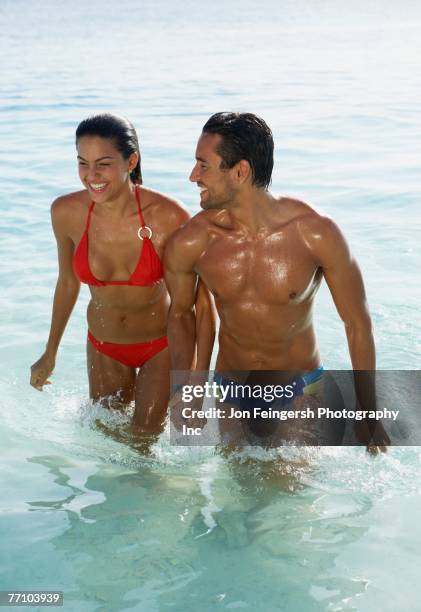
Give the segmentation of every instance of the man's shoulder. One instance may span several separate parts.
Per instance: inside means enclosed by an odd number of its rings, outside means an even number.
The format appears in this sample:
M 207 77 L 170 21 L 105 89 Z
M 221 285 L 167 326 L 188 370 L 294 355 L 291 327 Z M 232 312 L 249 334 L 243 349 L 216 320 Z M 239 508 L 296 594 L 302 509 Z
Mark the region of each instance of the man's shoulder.
M 322 209 L 302 200 L 288 196 L 284 196 L 277 199 L 279 205 L 279 214 L 283 216 L 286 221 L 295 223 L 300 231 L 310 235 L 314 233 L 318 234 L 320 233 L 325 234 L 339 229 L 334 220 Z
M 316 261 L 323 265 L 331 264 L 342 259 L 349 261 L 351 257 L 348 244 L 341 230 L 334 220 L 323 210 L 315 207 L 299 200 L 291 200 L 290 204 L 291 210 L 295 211 L 295 219 L 297 226 L 298 233 L 303 242 L 312 254 Z
M 188 220 L 183 226 L 178 229 L 177 234 L 177 239 L 181 242 L 186 242 L 188 243 L 192 241 L 197 242 L 207 237 L 209 228 L 211 222 L 207 215 L 207 211 L 201 211 Z
M 188 267 L 194 264 L 206 248 L 208 240 L 208 222 L 202 212 L 198 213 L 175 231 L 170 238 L 167 244 L 166 251 L 166 260 L 168 265 L 171 260 L 180 263 Z

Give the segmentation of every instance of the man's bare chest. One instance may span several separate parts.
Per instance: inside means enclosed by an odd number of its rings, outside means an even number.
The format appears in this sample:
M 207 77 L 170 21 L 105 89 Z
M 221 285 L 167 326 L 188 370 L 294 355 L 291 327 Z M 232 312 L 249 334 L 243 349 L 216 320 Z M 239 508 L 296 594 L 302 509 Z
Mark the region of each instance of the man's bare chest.
M 300 301 L 308 298 L 320 281 L 321 274 L 316 263 L 309 252 L 302 243 L 276 236 L 258 240 L 237 240 L 218 238 L 211 242 L 197 264 L 197 272 L 216 298 L 224 302 L 247 299 L 265 303 L 288 304 L 291 300 Z

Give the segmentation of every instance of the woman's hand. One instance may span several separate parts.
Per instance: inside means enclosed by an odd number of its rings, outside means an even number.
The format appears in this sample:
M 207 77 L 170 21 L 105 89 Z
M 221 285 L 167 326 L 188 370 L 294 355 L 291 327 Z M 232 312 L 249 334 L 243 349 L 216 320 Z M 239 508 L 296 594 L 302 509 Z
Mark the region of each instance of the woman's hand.
M 55 365 L 55 359 L 46 353 L 44 353 L 31 367 L 31 372 L 30 383 L 36 390 L 42 391 L 44 385 L 51 384 L 51 380 L 48 380 L 52 373 L 54 369 Z

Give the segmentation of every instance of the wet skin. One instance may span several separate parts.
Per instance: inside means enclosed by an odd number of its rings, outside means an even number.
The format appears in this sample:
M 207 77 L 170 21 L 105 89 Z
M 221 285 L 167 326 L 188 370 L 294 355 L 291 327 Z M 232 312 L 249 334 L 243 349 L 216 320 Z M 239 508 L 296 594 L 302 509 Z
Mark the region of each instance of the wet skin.
M 320 363 L 311 316 L 314 299 L 322 278 L 322 272 L 302 237 L 303 227 L 307 211 L 305 206 L 285 199 L 271 202 L 273 216 L 269 227 L 261 228 L 254 236 L 242 228 L 237 227 L 228 211 L 201 213 L 196 221 L 206 235 L 206 249 L 195 265 L 195 270 L 213 294 L 220 319 L 219 350 L 216 366 L 218 370 L 280 370 L 313 369 Z
M 346 326 L 354 368 L 369 369 L 374 363 L 374 347 L 369 316 L 361 274 L 341 232 L 332 220 L 305 203 L 288 197 L 275 198 L 267 190 L 253 186 L 249 162 L 242 161 L 230 170 L 221 169 L 221 159 L 216 150 L 221 137 L 214 134 L 201 134 L 196 151 L 197 162 L 189 178 L 201 189 L 201 206 L 204 210 L 193 218 L 170 239 L 167 251 L 167 280 L 172 300 L 170 319 L 174 324 L 190 306 L 185 297 L 197 274 L 213 294 L 220 319 L 219 350 L 216 366 L 218 370 L 310 370 L 321 364 L 312 321 L 312 309 L 315 296 L 323 278 L 327 281 L 338 311 Z M 182 356 L 179 352 L 179 366 L 184 366 Z
M 177 347 L 190 345 L 182 327 L 183 316 L 191 309 L 192 287 L 197 275 L 213 294 L 220 321 L 219 346 L 216 369 L 221 372 L 244 370 L 288 370 L 291 375 L 316 368 L 321 364 L 312 318 L 314 299 L 323 277 L 327 283 L 339 315 L 344 322 L 353 370 L 375 370 L 375 350 L 370 318 L 361 273 L 340 230 L 332 220 L 302 201 L 287 197 L 274 197 L 267 190 L 254 186 L 250 164 L 244 159 L 229 170 L 221 167 L 222 159 L 218 153 L 220 135 L 203 133 L 198 141 L 195 165 L 189 179 L 199 185 L 202 211 L 172 236 L 166 251 L 166 277 L 171 297 L 169 320 L 169 336 L 178 340 L 170 346 L 173 369 L 188 370 L 189 355 Z
M 88 256 L 90 269 L 97 279 L 111 281 L 129 279 L 135 269 L 141 255 L 142 243 L 138 237 L 139 219 L 134 187 L 129 175 L 139 159 L 136 152 L 125 160 L 110 140 L 86 135 L 78 141 L 79 176 L 86 189 L 57 198 L 51 209 L 53 227 L 57 243 L 59 263 L 59 276 L 55 294 L 51 328 L 46 351 L 31 369 L 31 385 L 40 390 L 47 384 L 54 367 L 59 343 L 79 293 L 80 283 L 74 273 L 72 264 L 74 252 L 84 233 L 90 203 L 95 201 L 90 223 Z M 122 364 L 99 352 L 88 341 L 87 350 L 90 397 L 94 399 L 106 399 L 107 405 L 123 405 L 135 399 L 134 425 L 143 433 L 160 432 L 167 410 L 169 391 L 169 360 L 168 349 L 162 350 L 137 371 Z M 152 286 L 89 286 L 91 297 L 87 314 L 89 329 L 98 340 L 123 344 L 145 342 L 165 335 L 169 300 L 165 283 L 162 279 Z M 188 219 L 188 214 L 177 202 L 155 191 L 140 186 L 140 202 L 145 223 L 153 230 L 152 239 L 154 247 L 161 259 L 169 236 Z

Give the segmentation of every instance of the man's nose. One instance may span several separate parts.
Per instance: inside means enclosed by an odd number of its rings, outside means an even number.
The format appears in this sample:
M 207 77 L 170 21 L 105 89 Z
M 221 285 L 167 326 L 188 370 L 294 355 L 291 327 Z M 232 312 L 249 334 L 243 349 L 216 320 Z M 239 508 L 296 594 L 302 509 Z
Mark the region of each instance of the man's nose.
M 197 182 L 199 179 L 199 175 L 197 165 L 197 163 L 193 168 L 189 177 L 189 180 L 192 182 Z

